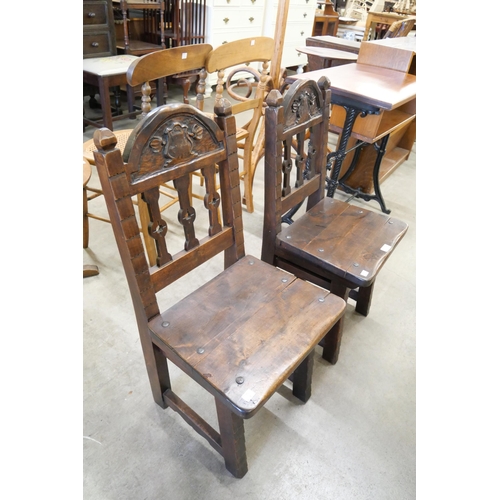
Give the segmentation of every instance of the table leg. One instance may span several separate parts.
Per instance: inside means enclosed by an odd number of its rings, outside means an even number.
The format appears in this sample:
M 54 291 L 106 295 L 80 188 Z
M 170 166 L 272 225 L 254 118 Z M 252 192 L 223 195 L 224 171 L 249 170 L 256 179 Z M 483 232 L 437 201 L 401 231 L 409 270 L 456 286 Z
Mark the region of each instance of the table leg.
M 105 77 L 99 78 L 99 90 L 101 103 L 101 107 L 103 115 L 103 125 L 110 130 L 113 131 L 113 125 L 111 108 L 110 95 L 109 80 Z
M 357 150 L 352 162 L 347 171 L 339 181 L 339 184 L 343 191 L 349 194 L 353 194 L 356 198 L 360 198 L 366 201 L 374 200 L 378 202 L 383 213 L 389 214 L 391 210 L 387 209 L 382 194 L 380 187 L 379 174 L 382 161 L 386 152 L 386 148 L 390 135 L 388 134 L 382 138 L 378 146 L 376 142 L 372 145 L 377 151 L 377 155 L 374 163 L 373 172 L 373 176 L 374 194 L 365 193 L 358 188 L 354 188 L 346 184 L 349 177 L 355 168 L 360 149 Z M 367 144 L 360 141 L 356 147 L 365 145 Z
M 327 168 L 331 169 L 330 176 L 326 178 L 327 188 L 327 196 L 333 198 L 336 189 L 339 183 L 338 179 L 344 159 L 346 155 L 348 141 L 351 135 L 354 123 L 356 119 L 362 112 L 360 109 L 349 107 L 345 107 L 346 111 L 346 117 L 340 139 L 339 146 L 335 152 L 332 152 L 327 155 Z M 331 164 L 334 157 L 335 161 L 333 168 L 331 168 Z

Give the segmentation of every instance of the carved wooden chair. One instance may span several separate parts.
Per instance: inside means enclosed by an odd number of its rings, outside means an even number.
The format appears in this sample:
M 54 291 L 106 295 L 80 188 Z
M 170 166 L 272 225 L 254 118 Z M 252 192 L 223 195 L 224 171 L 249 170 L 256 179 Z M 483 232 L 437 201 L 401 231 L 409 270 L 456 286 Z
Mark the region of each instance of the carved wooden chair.
M 295 81 L 283 98 L 277 89 L 268 94 L 265 121 L 265 191 L 264 226 L 261 259 L 275 265 L 328 290 L 346 300 L 350 297 L 356 301 L 356 311 L 366 316 L 369 311 L 375 280 L 379 272 L 407 230 L 407 224 L 384 214 L 378 214 L 336 199 L 325 197 L 326 163 L 330 101 L 329 80 L 324 76 L 317 82 L 310 80 Z M 323 352 L 323 357 L 333 363 L 337 362 L 342 334 L 342 325 L 338 325 L 336 347 Z
M 223 99 L 215 109 L 215 122 L 191 105 L 173 104 L 156 108 L 136 127 L 126 147 L 127 162 L 116 146 L 116 138 L 110 130 L 100 129 L 94 135 L 97 150 L 94 155 L 111 221 L 133 301 L 142 346 L 154 400 L 162 408 L 169 407 L 177 412 L 223 456 L 228 470 L 238 478 L 247 472 L 243 420 L 252 417 L 289 377 L 293 377 L 293 393 L 304 402 L 310 397 L 313 358 L 315 345 L 329 333 L 345 311 L 345 300 L 245 253 L 234 120 L 229 102 Z M 220 431 L 214 429 L 173 391 L 168 373 L 167 358 L 214 396 Z M 219 256 L 214 264 L 225 268 L 216 276 L 166 310 L 160 308 L 159 300 L 178 300 L 176 281 L 209 260 Z M 152 268 L 148 264 L 133 203 L 134 196 L 141 196 L 147 205 L 150 218 L 149 231 L 156 243 L 157 263 Z M 159 190 L 164 182 L 174 182 L 179 194 L 178 224 L 162 220 L 158 204 Z M 189 198 L 190 173 L 199 170 L 204 174 L 206 194 L 203 212 L 198 215 Z M 217 164 L 219 169 L 220 195 L 212 181 Z M 220 204 L 222 217 L 217 216 Z
M 239 151 L 239 157 L 242 161 L 241 177 L 244 184 L 244 192 L 243 201 L 249 214 L 254 211 L 253 198 L 253 182 L 258 161 L 263 155 L 263 141 L 259 141 L 259 132 L 264 132 L 259 127 L 263 121 L 263 106 L 266 96 L 272 85 L 272 80 L 269 74 L 269 63 L 272 58 L 275 44 L 274 39 L 267 37 L 254 37 L 234 41 L 226 43 L 214 49 L 208 56 L 206 67 L 208 73 L 217 72 L 218 79 L 216 89 L 215 104 L 224 97 L 229 99 L 233 105 L 233 114 L 237 116 L 238 129 L 236 137 Z M 263 65 L 259 68 L 259 63 Z

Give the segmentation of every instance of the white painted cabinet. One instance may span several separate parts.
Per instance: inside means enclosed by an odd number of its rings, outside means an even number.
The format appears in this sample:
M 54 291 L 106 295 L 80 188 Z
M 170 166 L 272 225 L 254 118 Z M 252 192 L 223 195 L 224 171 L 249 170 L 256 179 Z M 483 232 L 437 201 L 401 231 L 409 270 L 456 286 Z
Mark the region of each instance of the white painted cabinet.
M 207 19 L 206 42 L 211 44 L 214 48 L 226 42 L 253 36 L 268 36 L 274 39 L 279 0 L 207 0 Z M 307 63 L 307 56 L 296 51 L 296 47 L 304 45 L 306 38 L 312 35 L 315 13 L 317 4 L 315 0 L 290 0 L 284 43 L 281 67 L 299 66 L 299 73 L 302 67 Z M 208 76 L 207 85 L 212 87 L 216 82 L 216 73 Z
M 211 44 L 215 48 L 222 44 L 232 41 L 255 36 L 261 36 L 263 32 L 263 21 L 265 0 L 207 0 L 207 19 L 206 42 Z M 214 73 L 208 76 L 207 85 L 215 85 L 218 76 Z
M 307 55 L 297 52 L 296 48 L 300 46 L 306 45 L 306 39 L 312 35 L 314 20 L 317 4 L 316 0 L 290 0 L 287 21 L 286 25 L 281 67 L 287 67 L 298 66 L 298 72 L 301 72 L 302 67 L 307 64 Z M 276 22 L 279 0 L 266 0 L 266 7 L 264 17 L 264 27 L 263 36 L 275 37 Z

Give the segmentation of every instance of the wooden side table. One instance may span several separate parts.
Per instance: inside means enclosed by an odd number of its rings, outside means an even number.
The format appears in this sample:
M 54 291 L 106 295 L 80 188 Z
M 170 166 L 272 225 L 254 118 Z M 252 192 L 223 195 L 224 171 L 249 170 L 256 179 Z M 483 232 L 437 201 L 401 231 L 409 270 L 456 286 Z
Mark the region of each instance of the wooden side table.
M 416 77 L 401 69 L 394 69 L 367 64 L 366 54 L 371 53 L 371 47 L 363 48 L 373 42 L 363 42 L 357 63 L 340 66 L 289 76 L 286 80 L 291 83 L 295 80 L 312 78 L 318 80 L 322 76 L 327 76 L 330 80 L 332 111 L 330 121 L 330 130 L 340 135 L 336 151 L 329 154 L 329 164 L 333 163 L 327 183 L 327 196 L 333 197 L 337 186 L 358 198 L 377 201 L 384 213 L 391 213 L 385 205 L 380 188 L 380 183 L 408 158 L 415 139 L 416 97 Z M 409 68 L 415 53 L 394 48 L 385 64 L 390 67 L 393 63 L 399 68 Z M 363 159 L 361 151 L 365 145 L 373 145 L 374 155 L 366 155 Z M 408 60 L 403 64 L 404 56 Z

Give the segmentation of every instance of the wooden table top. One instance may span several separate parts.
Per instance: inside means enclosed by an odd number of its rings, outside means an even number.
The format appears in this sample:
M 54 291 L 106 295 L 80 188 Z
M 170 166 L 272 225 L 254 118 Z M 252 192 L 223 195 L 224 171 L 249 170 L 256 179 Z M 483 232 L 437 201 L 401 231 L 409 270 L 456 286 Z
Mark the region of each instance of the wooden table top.
M 407 36 L 405 37 L 401 37 L 382 39 L 363 42 L 364 43 L 374 44 L 384 46 L 402 49 L 412 50 L 416 54 L 416 36 Z
M 317 81 L 322 76 L 328 77 L 331 83 L 330 87 L 333 94 L 353 99 L 359 102 L 377 107 L 386 110 L 392 110 L 411 100 L 416 97 L 416 77 L 401 71 L 397 71 L 364 64 L 354 63 L 289 76 L 286 81 L 293 81 L 297 79 L 313 79 Z
M 325 58 L 332 59 L 340 59 L 356 61 L 358 56 L 358 55 L 353 53 L 335 49 L 321 47 L 311 46 L 301 46 L 296 48 L 297 51 L 309 55 L 313 55 Z
M 361 44 L 359 41 L 349 40 L 330 35 L 318 35 L 316 36 L 311 36 L 306 39 L 306 45 L 310 46 L 311 43 L 318 42 L 325 44 L 330 44 L 330 43 L 334 46 L 344 46 L 348 48 L 355 49 L 359 49 Z

